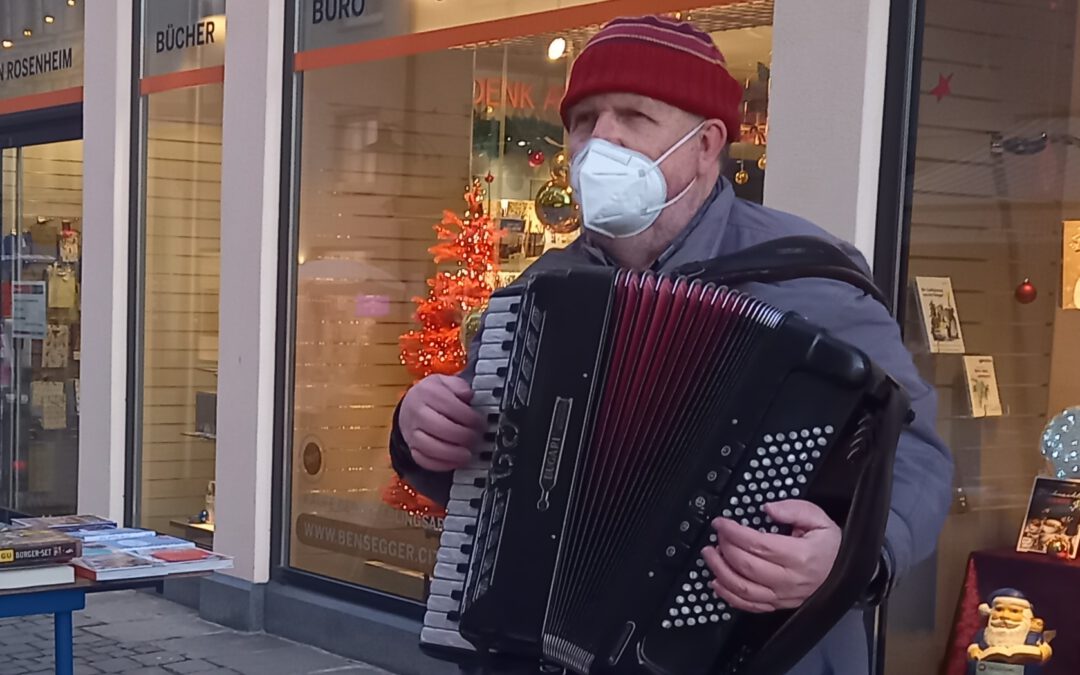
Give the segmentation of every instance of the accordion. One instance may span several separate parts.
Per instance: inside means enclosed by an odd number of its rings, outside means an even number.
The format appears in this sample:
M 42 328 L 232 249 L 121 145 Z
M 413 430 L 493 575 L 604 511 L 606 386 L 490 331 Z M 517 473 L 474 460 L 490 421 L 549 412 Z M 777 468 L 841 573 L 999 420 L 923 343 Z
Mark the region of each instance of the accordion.
M 803 320 L 727 286 L 687 276 L 593 269 L 537 273 L 493 294 L 480 331 L 471 405 L 486 416 L 490 426 L 471 463 L 455 472 L 419 641 L 423 650 L 443 658 L 518 657 L 583 675 L 591 673 L 782 673 L 795 664 L 862 596 L 877 568 L 888 512 L 895 447 L 910 404 L 899 386 L 859 351 Z M 731 609 L 709 587 L 710 573 L 699 552 L 717 539 L 709 522 L 720 516 L 766 532 L 789 533 L 765 514 L 763 504 L 786 499 L 806 499 L 821 507 L 844 530 L 840 552 L 826 583 L 798 609 L 756 614 Z

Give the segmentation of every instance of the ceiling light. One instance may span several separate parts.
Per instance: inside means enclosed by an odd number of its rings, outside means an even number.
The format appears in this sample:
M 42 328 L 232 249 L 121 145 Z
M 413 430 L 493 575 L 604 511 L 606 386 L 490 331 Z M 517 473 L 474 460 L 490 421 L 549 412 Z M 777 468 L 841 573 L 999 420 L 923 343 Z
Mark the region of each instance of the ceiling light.
M 67 5 L 70 7 L 74 7 L 76 4 L 76 0 L 67 0 Z
M 547 52 L 549 60 L 555 61 L 562 57 L 565 53 L 567 44 L 565 39 L 561 37 L 557 37 L 550 42 Z
M 14 46 L 14 42 L 9 39 L 4 39 L 0 44 L 3 48 L 8 49 L 13 47 Z
M 32 30 L 29 28 L 25 28 L 24 27 L 23 32 L 24 37 L 32 37 Z
M 55 17 L 51 15 L 45 15 L 44 19 L 44 23 L 51 24 L 55 22 Z

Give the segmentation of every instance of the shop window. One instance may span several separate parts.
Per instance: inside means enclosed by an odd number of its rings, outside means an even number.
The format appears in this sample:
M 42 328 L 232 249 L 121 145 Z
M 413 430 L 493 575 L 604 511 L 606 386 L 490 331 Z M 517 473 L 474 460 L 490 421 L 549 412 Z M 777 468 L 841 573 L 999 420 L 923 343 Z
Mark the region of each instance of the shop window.
M 48 515 L 74 512 L 78 499 L 81 327 L 83 145 L 78 104 L 82 99 L 84 18 L 83 3 L 66 3 L 62 0 L 27 0 L 3 5 L 4 31 L 0 41 L 0 115 L 5 116 L 0 199 L 0 405 L 0 506 L 11 514 Z
M 1061 459 L 1052 461 L 1041 452 L 1044 428 L 1063 411 L 1080 405 L 1080 314 L 1077 284 L 1080 272 L 1077 187 L 1080 129 L 1077 125 L 1077 2 L 1003 3 L 969 0 L 927 0 L 923 46 L 905 322 L 907 341 L 925 378 L 936 387 L 939 398 L 939 430 L 955 458 L 955 498 L 934 558 L 913 572 L 891 599 L 886 673 L 936 672 L 948 658 L 948 673 L 964 672 L 965 649 L 978 627 L 967 576 L 972 551 L 1014 551 L 1020 540 L 1036 475 L 1052 476 L 1064 466 L 1064 476 L 1077 478 Z M 1061 589 L 1045 589 L 1037 574 L 1023 573 L 998 582 L 1030 598 L 1036 617 L 1055 617 L 1052 600 Z M 1074 555 L 1078 521 L 1067 513 L 1071 499 L 1064 499 L 1066 516 L 1043 534 L 1064 534 Z M 989 602 L 992 579 L 979 577 L 977 602 Z M 1070 617 L 1071 607 L 1058 607 L 1056 617 Z
M 225 2 L 149 0 L 144 4 L 142 102 L 143 113 L 140 250 L 142 256 L 140 361 L 137 525 L 162 532 L 186 537 L 207 548 L 213 545 L 214 522 L 220 269 L 220 220 Z
M 0 268 L 3 326 L 0 345 L 0 377 L 2 450 L 7 465 L 0 491 L 5 496 L 4 505 L 15 512 L 38 515 L 73 512 L 77 499 L 80 394 L 82 239 L 82 143 L 81 139 L 3 149 L 3 248 Z
M 148 97 L 146 184 L 144 339 L 143 354 L 142 445 L 140 525 L 160 531 L 174 532 L 208 509 L 206 499 L 215 476 L 218 309 L 220 266 L 220 206 L 222 85 L 211 85 L 154 94 Z M 208 511 L 205 520 L 213 523 Z
M 441 512 L 394 479 L 387 450 L 392 411 L 409 385 L 432 368 L 454 368 L 460 358 L 461 324 L 468 326 L 483 302 L 464 301 L 438 279 L 440 273 L 455 273 L 462 253 L 482 251 L 452 239 L 462 229 L 476 228 L 481 246 L 489 243 L 482 228 L 500 229 L 489 275 L 481 266 L 467 283 L 483 293 L 507 283 L 546 250 L 569 244 L 580 233 L 565 173 L 565 136 L 557 110 L 574 56 L 605 21 L 617 15 L 619 3 L 537 2 L 476 2 L 455 18 L 436 3 L 368 1 L 372 14 L 312 26 L 313 1 L 299 2 L 302 52 L 297 55 L 302 109 L 297 249 L 292 437 L 289 450 L 291 493 L 287 563 L 292 568 L 416 600 L 423 599 L 440 538 Z M 686 18 L 713 35 L 736 78 L 747 84 L 743 142 L 733 147 L 728 172 L 743 196 L 759 200 L 767 136 L 767 104 L 772 2 L 746 2 L 692 10 Z M 448 301 L 455 313 L 423 327 L 417 311 L 433 309 L 438 301 Z M 428 46 L 441 41 L 452 43 L 436 51 Z M 528 20 L 505 20 L 532 11 Z

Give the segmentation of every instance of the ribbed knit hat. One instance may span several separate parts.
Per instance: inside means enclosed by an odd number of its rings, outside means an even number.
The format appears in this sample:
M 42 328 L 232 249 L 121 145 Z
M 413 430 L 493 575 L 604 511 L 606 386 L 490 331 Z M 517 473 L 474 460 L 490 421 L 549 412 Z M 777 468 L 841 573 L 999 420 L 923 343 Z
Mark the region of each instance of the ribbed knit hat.
M 564 125 L 569 126 L 569 110 L 582 99 L 600 93 L 635 93 L 656 99 L 688 112 L 723 121 L 727 128 L 729 142 L 739 139 L 743 86 L 728 73 L 725 59 L 708 34 L 687 23 L 656 16 L 613 19 L 589 40 L 575 61 L 560 111 Z

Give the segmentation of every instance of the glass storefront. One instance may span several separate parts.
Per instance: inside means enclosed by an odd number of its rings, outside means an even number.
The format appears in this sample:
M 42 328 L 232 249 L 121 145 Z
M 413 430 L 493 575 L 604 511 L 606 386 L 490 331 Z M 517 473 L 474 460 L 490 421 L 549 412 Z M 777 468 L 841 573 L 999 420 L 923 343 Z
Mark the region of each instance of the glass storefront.
M 1080 405 L 1080 362 L 1076 357 L 1080 336 L 1080 235 L 1077 184 L 1080 150 L 1078 3 L 1074 0 L 1039 3 L 993 3 L 968 0 L 927 0 L 912 204 L 905 335 L 923 375 L 939 392 L 939 431 L 953 452 L 956 467 L 954 504 L 942 534 L 936 558 L 914 570 L 892 597 L 888 622 L 887 674 L 939 672 L 969 571 L 968 558 L 973 551 L 1012 551 L 1018 544 L 1036 474 L 1055 475 L 1040 451 L 1043 429 L 1060 411 Z M 1019 574 L 1004 584 L 1030 595 L 1037 617 L 1053 612 L 1052 603 L 1031 596 L 1039 580 Z M 955 662 L 962 669 L 964 648 L 977 627 L 968 625 L 971 632 L 958 635 Z M 1075 521 L 1064 532 L 1075 537 Z
M 491 271 L 479 270 L 474 291 L 482 295 L 511 280 L 544 251 L 571 243 L 578 232 L 562 151 L 566 141 L 557 110 L 575 54 L 602 23 L 622 13 L 621 2 L 474 2 L 456 12 L 433 2 L 367 2 L 359 16 L 331 14 L 347 3 L 298 2 L 299 177 L 297 215 L 293 412 L 289 467 L 291 502 L 286 560 L 292 568 L 415 600 L 423 600 L 440 536 L 441 513 L 395 480 L 387 450 L 392 411 L 409 385 L 431 369 L 433 359 L 450 368 L 460 356 L 459 326 L 480 305 L 458 273 L 486 230 L 501 230 Z M 760 201 L 765 162 L 772 3 L 753 0 L 677 12 L 711 34 L 746 91 L 743 142 L 733 147 L 728 172 L 742 196 Z M 449 313 L 431 322 L 433 308 L 447 307 Z M 655 12 L 672 4 L 658 1 Z
M 142 99 L 141 262 L 142 333 L 141 340 L 138 526 L 193 539 L 211 548 L 214 525 L 220 258 L 220 206 L 223 86 L 219 70 L 224 61 L 224 2 L 149 0 L 144 5 Z M 192 87 L 192 80 L 207 82 Z
M 79 437 L 80 300 L 82 223 L 82 140 L 72 140 L 4 149 L 2 198 L 3 254 L 0 264 L 3 328 L 0 337 L 0 422 L 6 470 L 0 492 L 8 509 L 27 514 L 69 513 L 76 505 Z
M 0 259 L 0 461 L 0 507 L 22 514 L 38 515 L 73 512 L 77 501 L 79 442 L 82 245 L 82 186 L 83 146 L 77 125 L 70 122 L 79 112 L 70 110 L 68 115 L 50 114 L 51 121 L 24 122 L 18 135 L 3 134 L 0 197 L 0 226 L 3 244 Z M 34 0 L 3 9 L 8 30 L 0 41 L 0 115 L 22 114 L 81 102 L 84 19 L 82 3 L 62 0 Z

